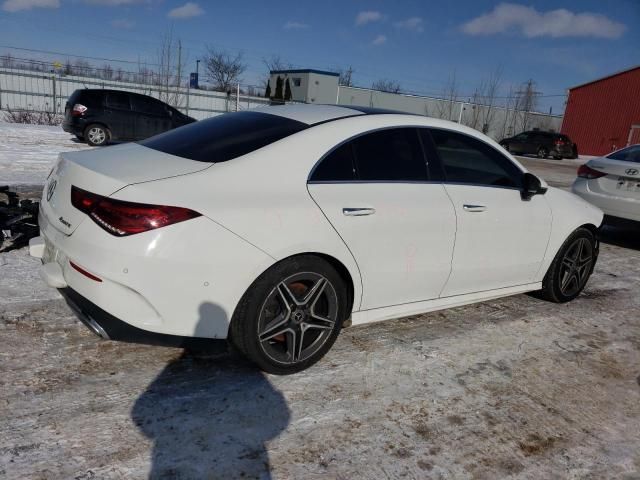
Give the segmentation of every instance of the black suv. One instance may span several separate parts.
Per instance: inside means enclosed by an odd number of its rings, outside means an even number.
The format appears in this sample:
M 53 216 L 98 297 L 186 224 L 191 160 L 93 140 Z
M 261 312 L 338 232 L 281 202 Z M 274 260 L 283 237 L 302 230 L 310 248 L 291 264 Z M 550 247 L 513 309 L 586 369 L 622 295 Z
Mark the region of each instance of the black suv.
M 74 92 L 69 98 L 65 107 L 65 116 L 62 126 L 64 131 L 74 134 L 77 138 L 95 146 L 104 145 L 113 140 L 140 140 L 194 122 L 194 119 L 183 114 L 174 108 L 152 97 L 140 94 L 123 91 L 96 89 L 82 89 Z
M 572 142 L 568 136 L 557 133 L 534 130 L 523 132 L 513 137 L 503 139 L 499 143 L 508 151 L 513 154 L 534 154 L 541 158 L 545 158 L 551 155 L 554 159 L 571 158 L 577 158 L 577 145 Z

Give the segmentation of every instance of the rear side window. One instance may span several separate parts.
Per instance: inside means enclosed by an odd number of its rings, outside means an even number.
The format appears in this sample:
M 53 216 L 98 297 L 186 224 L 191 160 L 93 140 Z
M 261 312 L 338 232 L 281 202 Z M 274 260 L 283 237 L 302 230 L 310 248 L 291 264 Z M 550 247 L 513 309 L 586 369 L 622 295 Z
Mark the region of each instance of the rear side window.
M 224 162 L 247 154 L 307 128 L 307 124 L 283 117 L 259 112 L 244 111 L 244 112 L 229 113 L 192 123 L 139 142 L 142 145 L 166 153 L 192 160 L 213 163 Z
M 322 160 L 313 172 L 310 180 L 316 182 L 339 181 L 352 181 L 356 179 L 353 151 L 353 147 L 351 142 L 347 142 L 331 152 Z
M 125 110 L 130 110 L 129 95 L 125 93 L 111 92 L 106 94 L 106 104 L 108 107 Z
M 447 182 L 454 183 L 494 186 L 521 188 L 523 174 L 518 167 L 492 147 L 482 141 L 467 135 L 445 130 L 432 129 L 430 131 L 436 150 L 444 168 Z
M 67 102 L 72 108 L 76 104 L 81 104 L 89 108 L 97 108 L 102 106 L 102 101 L 101 103 L 102 95 L 99 93 L 94 91 L 80 90 L 76 90 L 69 98 Z
M 359 137 L 353 140 L 356 158 L 356 167 L 359 181 L 424 181 L 428 180 L 426 164 L 415 128 L 394 128 L 372 132 Z

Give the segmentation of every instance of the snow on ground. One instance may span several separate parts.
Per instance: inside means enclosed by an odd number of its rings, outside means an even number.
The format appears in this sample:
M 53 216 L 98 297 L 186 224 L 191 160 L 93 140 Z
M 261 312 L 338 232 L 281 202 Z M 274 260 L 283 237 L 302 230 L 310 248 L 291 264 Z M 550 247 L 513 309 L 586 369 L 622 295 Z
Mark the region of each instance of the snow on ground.
M 62 130 L 61 126 L 51 126 L 16 124 L 0 122 L 0 185 L 38 185 L 43 184 L 59 153 L 67 151 L 87 149 L 91 147 L 76 140 L 74 136 Z

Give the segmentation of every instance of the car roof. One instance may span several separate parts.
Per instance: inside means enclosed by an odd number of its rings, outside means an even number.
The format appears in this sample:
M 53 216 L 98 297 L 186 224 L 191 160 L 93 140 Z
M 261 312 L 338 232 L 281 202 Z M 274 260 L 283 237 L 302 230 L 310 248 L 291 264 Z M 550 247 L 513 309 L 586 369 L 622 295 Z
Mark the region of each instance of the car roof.
M 251 111 L 275 115 L 287 118 L 310 125 L 315 125 L 343 118 L 366 115 L 392 114 L 411 115 L 409 113 L 383 109 L 354 106 L 347 107 L 343 106 L 318 104 L 287 104 L 283 105 L 273 105 L 251 109 Z

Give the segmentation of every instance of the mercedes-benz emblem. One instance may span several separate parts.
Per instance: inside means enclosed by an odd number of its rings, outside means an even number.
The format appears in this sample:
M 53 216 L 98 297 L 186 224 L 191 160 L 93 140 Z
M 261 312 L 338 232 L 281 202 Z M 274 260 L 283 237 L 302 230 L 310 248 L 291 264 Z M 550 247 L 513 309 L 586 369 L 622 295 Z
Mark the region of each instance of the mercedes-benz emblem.
M 638 175 L 639 171 L 639 170 L 634 168 L 630 168 L 625 171 L 626 174 L 631 175 Z
M 47 193 L 46 197 L 47 201 L 50 201 L 52 197 L 54 192 L 57 185 L 57 182 L 54 178 L 54 180 L 50 181 L 47 188 Z

